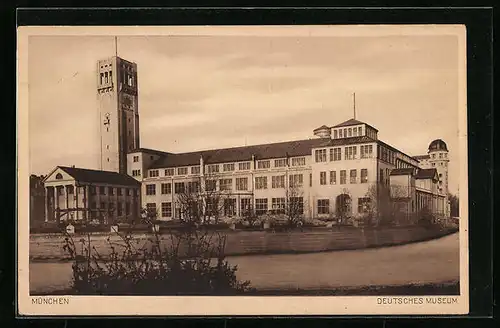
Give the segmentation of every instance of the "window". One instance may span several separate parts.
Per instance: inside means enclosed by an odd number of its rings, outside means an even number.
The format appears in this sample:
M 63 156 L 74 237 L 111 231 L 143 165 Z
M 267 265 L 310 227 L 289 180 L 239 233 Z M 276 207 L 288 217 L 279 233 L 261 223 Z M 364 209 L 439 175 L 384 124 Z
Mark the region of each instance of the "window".
M 236 178 L 236 190 L 239 191 L 244 191 L 248 190 L 248 178 L 244 177 L 246 178 Z
M 340 173 L 340 184 L 346 184 L 346 170 L 341 170 Z
M 161 194 L 171 194 L 172 189 L 171 187 L 171 183 L 162 183 L 161 186 Z
M 106 209 L 106 203 L 105 202 L 101 202 L 100 205 L 100 209 Z
M 336 130 L 334 130 L 334 139 L 337 139 L 338 137 L 338 131 Z
M 228 172 L 230 171 L 234 171 L 235 170 L 235 166 L 234 163 L 229 163 L 227 164 L 223 164 L 223 171 Z
M 430 164 L 433 166 L 431 167 L 435 167 L 435 163 Z
M 211 174 L 212 173 L 218 173 L 219 171 L 219 165 L 217 164 L 211 164 L 213 165 L 208 165 L 207 168 L 207 173 Z
M 159 171 L 157 170 L 150 170 L 149 173 L 149 177 L 158 177 L 159 175 Z
M 180 193 L 184 193 L 185 191 L 185 186 L 184 182 L 176 182 L 174 185 L 174 190 L 176 194 Z
M 343 138 L 342 129 L 340 129 L 339 132 L 339 138 Z
M 164 174 L 165 172 L 165 176 L 173 176 L 174 174 L 174 168 L 166 168 Z
M 368 181 L 368 170 L 366 169 L 361 169 L 361 183 L 367 183 Z
M 94 186 L 90 186 L 89 189 L 91 195 L 96 195 L 96 187 Z
M 177 168 L 177 175 L 187 175 L 188 173 L 188 168 L 186 167 L 180 167 L 182 168 Z
M 123 194 L 123 189 L 121 188 L 117 188 L 117 192 L 118 196 L 122 196 Z
M 320 172 L 320 185 L 326 185 L 326 172 Z
M 279 175 L 281 176 L 272 176 L 272 188 L 285 188 L 285 176 L 283 175 Z
M 432 158 L 435 158 L 436 156 L 436 154 L 432 154 Z
M 348 137 L 352 137 L 352 128 L 348 128 Z
M 341 148 L 333 148 L 333 161 L 340 161 L 341 159 Z
M 310 181 L 309 186 L 312 187 L 312 173 L 310 173 L 309 176 L 309 183 Z
M 353 128 L 353 137 L 357 137 L 358 135 L 358 129 L 357 128 Z
M 257 164 L 257 168 L 260 169 L 265 169 L 270 168 L 270 161 L 268 160 L 264 160 L 266 161 L 258 161 Z
M 447 153 L 444 153 L 444 158 L 447 158 Z
M 291 174 L 293 175 L 289 175 L 289 183 L 290 187 L 302 187 L 303 183 L 303 174 Z
M 335 185 L 337 183 L 336 178 L 336 171 L 330 171 L 330 183 L 331 185 Z
M 105 195 L 106 194 L 105 189 L 106 188 L 102 186 L 100 187 L 99 188 L 99 194 L 101 195 Z
M 74 192 L 74 187 L 70 185 L 66 187 L 66 190 L 67 194 L 73 194 Z
M 355 184 L 357 179 L 357 170 L 353 169 L 355 170 L 350 170 L 350 182 L 351 184 Z
M 326 162 L 326 149 L 318 149 L 320 150 L 315 150 L 315 161 L 318 162 Z
M 146 206 L 147 215 L 151 217 L 152 217 L 156 216 L 157 212 L 156 205 L 156 203 L 147 203 Z
M 241 215 L 246 215 L 251 213 L 251 199 L 247 198 L 244 198 L 240 199 L 240 209 Z
M 440 160 L 441 159 L 443 158 L 443 154 L 441 152 L 439 155 Z
M 304 166 L 305 164 L 305 157 L 301 157 L 297 158 L 292 158 L 292 166 Z
M 287 160 L 285 159 L 277 159 L 275 160 L 274 161 L 274 167 L 286 167 L 287 165 Z
M 383 182 L 384 180 L 384 172 L 382 168 L 381 170 L 380 168 L 379 173 L 380 182 Z
M 329 160 L 332 161 L 334 160 L 334 153 L 333 148 L 330 148 L 329 153 Z
M 347 132 L 347 128 L 345 128 L 343 129 L 344 133 L 344 137 L 347 138 L 348 136 Z
M 219 181 L 219 187 L 221 191 L 231 191 L 232 189 L 232 184 L 233 180 L 231 179 L 222 179 L 220 180 Z
M 146 195 L 155 195 L 156 193 L 156 185 L 154 184 L 147 184 L 146 187 Z
M 304 206 L 303 197 L 290 197 L 290 202 L 289 209 L 290 211 L 295 213 L 296 214 L 303 214 L 304 212 Z
M 161 211 L 162 217 L 172 217 L 172 203 L 170 202 L 163 202 L 161 205 Z
M 139 156 L 133 156 L 133 162 L 138 162 L 139 160 Z
M 232 216 L 236 215 L 236 199 L 224 199 L 223 210 L 224 208 L 224 215 L 227 216 Z
M 262 198 L 264 199 L 255 199 L 255 211 L 257 215 L 261 215 L 266 213 L 268 210 L 268 199 L 266 198 Z
M 187 184 L 188 188 L 188 192 L 191 193 L 198 193 L 200 190 L 200 185 L 198 181 L 189 181 Z
M 358 127 L 358 135 L 361 136 L 362 136 L 362 127 Z
M 318 199 L 317 204 L 318 215 L 319 214 L 329 214 L 329 199 Z
M 192 167 L 191 168 L 191 174 L 200 174 L 200 166 L 194 166 Z
M 267 177 L 256 177 L 255 180 L 255 189 L 267 189 Z
M 241 170 L 250 170 L 250 162 L 243 162 L 238 164 L 238 169 Z
M 132 170 L 132 176 L 140 176 L 141 174 L 141 170 Z
M 356 159 L 357 151 L 357 146 L 351 146 L 349 147 L 345 147 L 345 159 L 348 160 Z
M 285 212 L 285 198 L 272 198 L 272 213 L 275 214 L 284 214 Z
M 207 180 L 206 183 L 206 190 L 209 191 L 215 191 L 217 186 L 217 181 L 215 180 Z
M 364 145 L 360 146 L 360 157 L 363 158 L 368 158 L 372 157 L 373 147 L 372 145 Z
M 364 198 L 358 198 L 358 213 L 366 213 L 370 211 L 370 205 L 371 201 L 370 198 L 366 198 L 366 197 Z

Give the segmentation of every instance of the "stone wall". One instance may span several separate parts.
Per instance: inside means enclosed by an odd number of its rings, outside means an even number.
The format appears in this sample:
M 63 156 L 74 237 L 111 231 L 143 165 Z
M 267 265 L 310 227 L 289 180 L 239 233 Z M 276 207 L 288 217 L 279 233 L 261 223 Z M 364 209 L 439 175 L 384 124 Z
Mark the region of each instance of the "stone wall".
M 456 232 L 457 228 L 437 229 L 430 229 L 414 226 L 416 227 L 369 229 L 346 228 L 338 229 L 321 229 L 304 232 L 282 232 L 276 233 L 264 231 L 239 231 L 223 232 L 227 235 L 225 250 L 227 256 L 234 255 L 296 253 L 348 250 L 376 247 L 390 246 L 433 239 Z M 62 248 L 65 237 L 60 235 L 30 235 L 30 260 L 61 260 L 68 257 Z M 102 255 L 109 254 L 111 242 L 118 250 L 123 243 L 117 235 L 107 234 L 95 234 L 90 237 L 92 246 Z M 134 238 L 134 244 L 138 246 L 150 244 L 148 240 L 151 236 L 144 234 L 136 234 Z M 176 238 L 169 234 L 161 234 L 162 242 L 168 248 Z M 80 241 L 83 237 L 87 241 L 87 236 L 72 236 L 77 246 L 77 251 L 81 250 Z

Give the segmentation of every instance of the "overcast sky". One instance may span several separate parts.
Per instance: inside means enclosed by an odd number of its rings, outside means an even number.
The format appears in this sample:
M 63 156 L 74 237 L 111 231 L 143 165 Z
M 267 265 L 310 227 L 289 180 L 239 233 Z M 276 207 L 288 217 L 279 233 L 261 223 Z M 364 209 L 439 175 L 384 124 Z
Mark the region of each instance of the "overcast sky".
M 141 147 L 178 152 L 311 138 L 313 129 L 324 124 L 331 126 L 353 117 L 352 93 L 356 92 L 357 118 L 378 128 L 380 139 L 410 155 L 426 154 L 430 141 L 440 138 L 446 142 L 450 151 L 450 191 L 456 192 L 458 187 L 458 45 L 456 36 L 437 36 L 338 37 L 186 36 L 118 37 L 118 55 L 138 64 L 139 103 Z M 99 119 L 96 101 L 96 61 L 115 54 L 114 38 L 103 36 L 31 36 L 29 42 L 29 83 L 30 169 L 34 174 L 46 174 L 59 164 L 98 169 L 99 160 Z

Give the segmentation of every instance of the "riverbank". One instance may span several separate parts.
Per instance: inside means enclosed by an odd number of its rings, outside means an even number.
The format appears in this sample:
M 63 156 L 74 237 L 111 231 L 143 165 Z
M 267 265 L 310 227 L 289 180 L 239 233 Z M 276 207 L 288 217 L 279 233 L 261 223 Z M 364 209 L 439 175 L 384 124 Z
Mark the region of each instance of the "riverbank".
M 460 276 L 459 253 L 459 234 L 453 234 L 445 237 L 424 242 L 384 248 L 311 253 L 305 254 L 234 256 L 227 257 L 229 264 L 237 266 L 237 278 L 242 281 L 249 280 L 252 287 L 261 293 L 269 292 L 298 293 L 305 289 L 309 292 L 318 291 L 342 290 L 346 288 L 357 288 L 358 292 L 370 292 L 364 290 L 368 286 L 395 286 L 437 284 L 458 281 Z M 49 294 L 70 289 L 72 282 L 72 270 L 71 263 L 57 263 L 31 262 L 29 268 L 30 289 L 32 293 L 42 293 Z

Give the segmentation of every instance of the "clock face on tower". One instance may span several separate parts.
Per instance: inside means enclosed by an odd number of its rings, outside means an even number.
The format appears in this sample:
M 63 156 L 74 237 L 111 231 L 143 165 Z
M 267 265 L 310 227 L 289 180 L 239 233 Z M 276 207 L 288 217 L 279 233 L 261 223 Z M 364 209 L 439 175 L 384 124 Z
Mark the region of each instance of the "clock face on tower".
M 122 103 L 127 107 L 132 108 L 134 104 L 134 97 L 131 95 L 124 93 L 123 92 L 122 99 Z

